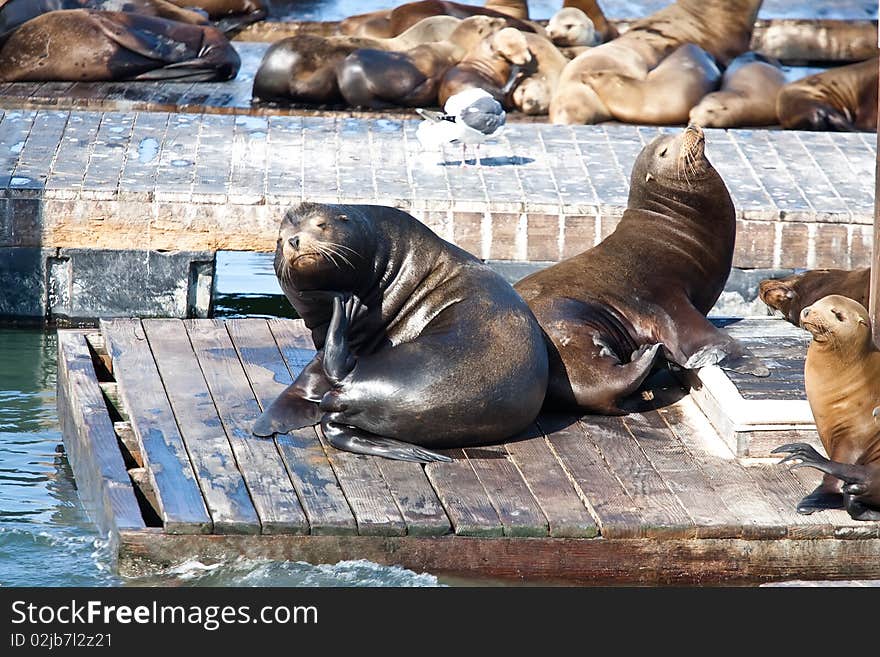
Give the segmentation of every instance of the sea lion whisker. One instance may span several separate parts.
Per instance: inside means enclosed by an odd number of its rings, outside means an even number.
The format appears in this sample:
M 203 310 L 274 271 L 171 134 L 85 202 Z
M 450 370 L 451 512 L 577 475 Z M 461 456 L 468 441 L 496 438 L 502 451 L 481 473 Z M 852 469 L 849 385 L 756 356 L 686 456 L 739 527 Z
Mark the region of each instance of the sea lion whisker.
M 353 263 L 340 251 L 336 250 L 327 243 L 322 244 L 327 251 L 327 252 L 337 256 L 341 259 L 351 267 L 353 267 Z
M 334 242 L 324 241 L 323 244 L 345 250 L 350 251 L 353 255 L 358 255 L 358 252 L 354 249 L 345 245 L 338 243 Z

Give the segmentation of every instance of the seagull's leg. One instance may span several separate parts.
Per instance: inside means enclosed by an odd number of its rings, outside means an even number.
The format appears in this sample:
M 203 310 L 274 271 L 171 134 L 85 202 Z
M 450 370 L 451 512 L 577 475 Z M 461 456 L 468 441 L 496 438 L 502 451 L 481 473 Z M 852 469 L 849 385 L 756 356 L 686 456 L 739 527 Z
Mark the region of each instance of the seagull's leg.
M 481 144 L 477 143 L 475 146 L 475 164 L 478 166 L 482 166 L 481 163 L 480 148 Z
M 465 167 L 467 166 L 466 159 L 466 144 L 462 143 L 461 147 L 462 155 L 461 163 L 460 167 Z

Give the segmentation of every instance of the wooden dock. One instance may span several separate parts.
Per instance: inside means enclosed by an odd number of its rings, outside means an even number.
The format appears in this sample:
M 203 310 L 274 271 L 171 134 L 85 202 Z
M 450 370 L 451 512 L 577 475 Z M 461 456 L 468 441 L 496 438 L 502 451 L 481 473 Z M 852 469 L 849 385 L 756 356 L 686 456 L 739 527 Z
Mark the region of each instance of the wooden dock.
M 114 538 L 122 574 L 146 573 L 190 559 L 212 562 L 241 556 L 326 563 L 359 558 L 442 574 L 551 582 L 671 584 L 745 583 L 786 579 L 877 578 L 880 574 L 880 523 L 859 523 L 840 510 L 801 517 L 794 510 L 796 502 L 816 485 L 819 474 L 811 470 L 790 471 L 772 461 L 737 460 L 694 401 L 669 377 L 661 377 L 644 409 L 622 418 L 542 416 L 527 433 L 504 445 L 448 451 L 455 461 L 424 466 L 356 455 L 329 448 L 319 430 L 308 428 L 269 440 L 252 437 L 250 424 L 315 353 L 308 333 L 300 320 L 168 320 L 105 320 L 98 331 L 59 331 L 59 409 L 65 442 L 82 499 L 100 527 Z M 782 322 L 764 319 L 768 331 Z

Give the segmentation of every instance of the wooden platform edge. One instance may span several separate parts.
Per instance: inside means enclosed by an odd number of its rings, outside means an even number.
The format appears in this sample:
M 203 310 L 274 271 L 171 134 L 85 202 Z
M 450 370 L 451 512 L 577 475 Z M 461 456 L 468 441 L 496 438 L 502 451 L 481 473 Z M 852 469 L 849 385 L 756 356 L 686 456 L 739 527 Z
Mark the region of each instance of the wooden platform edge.
M 58 331 L 57 409 L 66 453 L 73 471 L 78 494 L 88 515 L 98 527 L 101 533 L 116 541 L 120 531 L 143 530 L 145 525 L 121 452 L 118 448 L 112 418 L 103 402 L 97 376 L 91 358 L 84 329 Z
M 723 584 L 754 584 L 762 582 L 797 579 L 814 580 L 880 578 L 880 539 L 848 540 L 837 538 L 810 540 L 685 539 L 481 538 L 450 535 L 438 537 L 396 536 L 308 536 L 168 535 L 150 530 L 121 532 L 119 555 L 120 573 L 131 578 L 163 571 L 196 554 L 204 563 L 218 563 L 242 558 L 301 561 L 320 564 L 361 558 L 385 565 L 396 565 L 418 572 L 475 578 L 491 578 L 535 582 L 580 584 L 700 585 Z

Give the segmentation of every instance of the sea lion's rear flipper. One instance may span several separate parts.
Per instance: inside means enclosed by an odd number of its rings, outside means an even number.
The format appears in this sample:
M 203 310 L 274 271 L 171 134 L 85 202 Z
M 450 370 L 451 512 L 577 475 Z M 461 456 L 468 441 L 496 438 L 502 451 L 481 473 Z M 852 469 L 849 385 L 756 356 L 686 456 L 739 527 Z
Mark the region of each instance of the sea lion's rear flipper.
M 337 449 L 360 454 L 383 457 L 390 459 L 421 463 L 442 462 L 452 462 L 451 458 L 415 445 L 392 439 L 379 436 L 355 427 L 349 426 L 339 422 L 341 415 L 337 413 L 328 413 L 321 421 L 322 430 L 330 445 Z
M 294 382 L 283 391 L 262 414 L 253 425 L 252 432 L 255 436 L 268 437 L 278 433 L 285 433 L 297 429 L 318 424 L 323 414 L 318 407 L 322 397 L 332 386 L 325 376 L 320 352 L 303 370 Z
M 262 20 L 266 18 L 267 13 L 264 9 L 259 9 L 248 13 L 240 14 L 234 14 L 222 17 L 213 22 L 214 26 L 228 37 L 232 37 L 243 29 L 249 25 Z

